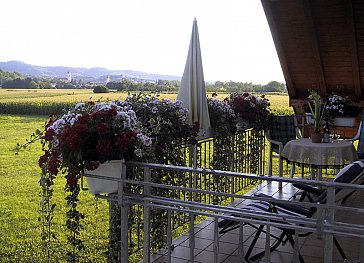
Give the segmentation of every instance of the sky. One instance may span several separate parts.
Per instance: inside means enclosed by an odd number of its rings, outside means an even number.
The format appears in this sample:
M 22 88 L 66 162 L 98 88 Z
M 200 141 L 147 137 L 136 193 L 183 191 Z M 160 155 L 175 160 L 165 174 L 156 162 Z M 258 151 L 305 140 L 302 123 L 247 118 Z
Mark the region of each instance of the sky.
M 17 60 L 40 66 L 101 67 L 114 70 L 134 70 L 153 73 L 181 76 L 185 66 L 194 17 L 197 18 L 205 81 L 233 81 L 250 82 L 263 85 L 273 80 L 285 83 L 275 47 L 260 0 L 58 0 L 5 0 L 1 2 L 0 26 L 0 61 Z

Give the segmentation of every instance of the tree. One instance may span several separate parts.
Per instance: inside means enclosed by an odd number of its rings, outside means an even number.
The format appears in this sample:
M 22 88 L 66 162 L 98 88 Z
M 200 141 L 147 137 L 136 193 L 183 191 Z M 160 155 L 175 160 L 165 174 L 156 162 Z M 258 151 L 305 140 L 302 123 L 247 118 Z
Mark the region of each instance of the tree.
M 95 93 L 108 93 L 111 91 L 104 85 L 99 85 L 97 86 L 93 89 L 94 94 Z
M 286 87 L 283 83 L 275 81 L 272 81 L 268 83 L 265 87 L 265 91 L 268 92 L 284 92 L 286 91 Z

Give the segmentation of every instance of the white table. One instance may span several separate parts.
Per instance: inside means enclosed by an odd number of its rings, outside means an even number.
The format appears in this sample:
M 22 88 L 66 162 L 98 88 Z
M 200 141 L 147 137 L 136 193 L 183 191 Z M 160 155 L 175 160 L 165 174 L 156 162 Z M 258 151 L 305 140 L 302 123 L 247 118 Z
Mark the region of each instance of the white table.
M 285 145 L 283 150 L 281 156 L 291 162 L 307 165 L 313 166 L 317 166 L 319 171 L 318 179 L 321 179 L 321 168 L 331 166 L 341 166 L 352 162 L 358 159 L 356 151 L 354 146 L 351 142 L 343 140 L 331 140 L 330 143 L 312 143 L 311 138 L 301 138 L 299 139 L 290 141 Z

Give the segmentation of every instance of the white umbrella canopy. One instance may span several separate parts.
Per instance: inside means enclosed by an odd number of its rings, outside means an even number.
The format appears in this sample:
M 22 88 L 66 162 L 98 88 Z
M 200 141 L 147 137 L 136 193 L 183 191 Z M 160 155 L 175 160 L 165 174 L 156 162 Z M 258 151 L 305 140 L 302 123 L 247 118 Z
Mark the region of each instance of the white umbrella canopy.
M 210 128 L 210 122 L 208 108 L 205 85 L 202 63 L 201 53 L 197 21 L 195 17 L 193 24 L 192 32 L 188 54 L 186 63 L 180 86 L 178 92 L 177 100 L 181 100 L 183 102 L 183 106 L 189 110 L 188 119 L 189 124 L 199 123 L 201 129 L 206 130 Z

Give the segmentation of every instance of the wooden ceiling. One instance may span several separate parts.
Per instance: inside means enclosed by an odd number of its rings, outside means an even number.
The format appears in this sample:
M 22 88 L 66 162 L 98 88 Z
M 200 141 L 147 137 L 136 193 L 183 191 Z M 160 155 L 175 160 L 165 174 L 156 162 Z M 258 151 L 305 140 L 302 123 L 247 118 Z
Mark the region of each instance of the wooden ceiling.
M 363 106 L 364 90 L 364 0 L 261 0 L 271 31 L 286 82 L 291 105 L 295 107 L 308 97 L 308 89 L 318 90 L 323 96 L 334 92 L 340 95 L 349 96 L 355 103 Z

